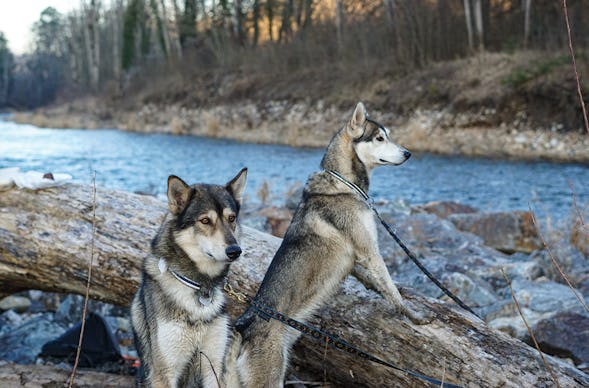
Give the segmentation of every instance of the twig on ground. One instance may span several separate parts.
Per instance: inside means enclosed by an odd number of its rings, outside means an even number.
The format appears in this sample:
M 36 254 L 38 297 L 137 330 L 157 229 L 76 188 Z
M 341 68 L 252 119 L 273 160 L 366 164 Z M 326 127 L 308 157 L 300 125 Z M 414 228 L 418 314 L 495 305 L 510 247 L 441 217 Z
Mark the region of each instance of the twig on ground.
M 80 357 L 83 339 L 84 336 L 85 322 L 87 311 L 91 281 L 94 254 L 96 222 L 96 171 L 94 171 L 93 182 L 93 218 L 92 225 L 91 248 L 91 253 L 89 262 L 85 297 L 80 331 L 80 336 L 77 348 L 76 356 L 69 384 L 69 388 L 72 388 L 74 383 L 77 369 Z
M 538 352 L 543 363 L 550 374 L 557 387 L 560 388 L 561 386 L 552 369 L 547 362 L 537 342 L 533 332 L 527 321 L 524 316 L 518 301 L 516 297 L 510 280 L 507 274 L 503 268 L 501 268 L 502 273 L 510 289 L 510 291 L 516 307 L 522 320 L 523 321 L 534 344 Z
M 589 306 L 585 303 L 584 299 L 578 292 L 572 284 L 568 277 L 565 274 L 558 263 L 545 239 L 537 222 L 535 215 L 530 206 L 529 208 L 531 215 L 533 223 L 544 246 L 548 253 L 553 265 L 557 270 L 560 274 L 577 299 L 589 314 Z
M 572 62 L 575 77 L 577 85 L 577 94 L 578 94 L 582 110 L 585 127 L 589 135 L 589 122 L 585 105 L 582 92 L 575 58 L 575 55 L 572 43 L 571 30 L 568 15 L 566 0 L 562 0 L 562 5 L 567 29 L 568 39 L 568 44 Z

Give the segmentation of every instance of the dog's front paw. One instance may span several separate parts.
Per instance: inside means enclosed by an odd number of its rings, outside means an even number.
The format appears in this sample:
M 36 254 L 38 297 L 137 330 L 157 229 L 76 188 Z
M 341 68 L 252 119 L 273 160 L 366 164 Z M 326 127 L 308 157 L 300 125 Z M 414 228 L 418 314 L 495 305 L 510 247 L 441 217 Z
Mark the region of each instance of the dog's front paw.
M 403 304 L 401 312 L 407 317 L 415 324 L 420 325 L 431 323 L 435 316 L 433 312 L 429 310 L 417 310 L 415 305 L 407 301 L 406 300 Z

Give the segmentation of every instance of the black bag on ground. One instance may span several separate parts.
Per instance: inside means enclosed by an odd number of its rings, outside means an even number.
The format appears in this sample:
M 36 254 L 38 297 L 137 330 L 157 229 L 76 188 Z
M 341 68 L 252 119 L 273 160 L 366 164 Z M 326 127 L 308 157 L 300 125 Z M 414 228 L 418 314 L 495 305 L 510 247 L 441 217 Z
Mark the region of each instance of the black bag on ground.
M 84 331 L 84 335 L 79 363 L 79 367 L 93 367 L 108 362 L 118 362 L 122 358 L 119 346 L 113 334 L 102 316 L 98 314 L 90 312 L 87 317 Z M 48 342 L 43 345 L 40 356 L 60 359 L 64 359 L 73 364 L 75 360 L 77 348 L 79 340 L 81 327 L 81 323 L 78 323 L 56 339 Z

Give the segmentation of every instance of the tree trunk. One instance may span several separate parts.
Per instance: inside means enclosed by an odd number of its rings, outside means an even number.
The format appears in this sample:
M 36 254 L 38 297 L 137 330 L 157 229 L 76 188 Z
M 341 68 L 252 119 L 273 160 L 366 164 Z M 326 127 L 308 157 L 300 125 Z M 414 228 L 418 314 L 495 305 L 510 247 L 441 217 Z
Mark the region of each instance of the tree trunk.
M 274 15 L 274 1 L 276 0 L 266 0 L 265 7 L 266 14 L 268 19 L 268 29 L 269 41 L 273 43 Z
M 114 13 L 113 28 L 113 76 L 117 91 L 118 94 L 121 90 L 122 70 L 122 62 L 121 58 L 122 46 L 121 44 L 123 7 L 122 0 L 116 0 Z
M 69 385 L 71 371 L 62 369 L 62 368 L 45 365 L 29 365 L 7 364 L 5 365 L 0 365 L 0 386 L 5 387 L 65 387 Z M 77 388 L 92 388 L 96 387 L 107 388 L 111 388 L 130 387 L 134 386 L 134 377 L 84 370 L 77 370 L 74 386 Z
M 528 45 L 529 36 L 530 24 L 530 16 L 531 6 L 532 0 L 524 0 L 524 40 L 523 45 L 524 49 L 527 49 Z
M 183 53 L 180 36 L 181 38 L 181 21 L 182 19 L 180 10 L 176 0 L 172 0 L 174 11 L 174 21 L 175 33 L 174 46 L 177 52 L 178 58 L 181 58 Z
M 69 60 L 70 76 L 72 81 L 77 84 L 83 83 L 82 79 L 84 72 L 83 61 L 84 51 L 80 39 L 80 34 L 81 30 L 79 24 L 81 18 L 74 9 L 68 17 L 69 22 L 68 25 L 68 31 L 69 37 L 68 41 L 69 55 Z
M 167 8 L 165 0 L 160 0 L 161 11 L 162 29 L 163 37 L 164 39 L 164 43 L 168 56 L 172 56 L 172 49 L 170 39 L 169 25 L 168 21 Z
M 484 34 L 483 23 L 482 4 L 482 0 L 474 0 L 474 7 L 475 25 L 477 33 L 478 43 L 478 51 L 484 51 Z
M 180 42 L 183 49 L 187 48 L 187 45 L 195 43 L 197 31 L 196 32 L 197 5 L 197 0 L 185 0 L 184 5 L 184 12 L 181 18 L 180 26 L 179 30 L 180 34 Z
M 434 312 L 436 317 L 431 324 L 418 326 L 393 312 L 390 306 L 377 294 L 367 290 L 350 276 L 328 305 L 322 309 L 312 323 L 393 364 L 449 382 L 471 387 L 526 386 L 551 386 L 552 381 L 534 349 L 521 342 L 493 329 L 455 306 L 402 291 L 406 298 Z M 71 184 L 64 187 L 48 189 L 35 192 L 15 189 L 0 193 L 0 292 L 13 292 L 29 289 L 77 293 L 82 294 L 85 290 L 87 267 L 92 244 L 93 194 L 90 187 Z M 156 233 L 166 209 L 166 204 L 152 197 L 100 189 L 97 194 L 95 247 L 95 256 L 90 294 L 92 298 L 127 306 L 137 288 L 142 259 L 149 251 L 150 241 Z M 425 384 L 405 374 L 352 356 L 304 338 L 294 347 L 293 367 L 324 379 L 338 386 L 421 386 Z M 245 254 L 232 265 L 229 278 L 236 289 L 253 295 L 280 241 L 276 237 L 244 227 L 241 244 Z M 546 357 L 562 386 L 589 386 L 589 376 L 562 361 Z M 245 307 L 230 299 L 227 306 L 233 318 Z
M 257 47 L 259 39 L 260 32 L 259 28 L 260 18 L 261 17 L 260 12 L 260 4 L 259 0 L 254 0 L 253 3 L 253 10 L 252 21 L 254 33 L 253 32 L 252 43 L 253 47 Z
M 342 0 L 335 0 L 335 17 L 336 29 L 336 33 L 338 48 L 340 51 L 343 50 L 343 17 L 344 19 L 343 10 L 343 5 Z
M 83 30 L 86 51 L 88 70 L 90 81 L 90 85 L 93 90 L 97 90 L 99 85 L 100 55 L 100 46 L 99 15 L 99 4 L 98 0 L 91 0 L 89 6 L 86 5 L 84 1 L 82 2 L 83 16 L 85 20 L 84 31 Z
M 292 36 L 292 21 L 294 6 L 293 0 L 285 0 L 283 5 L 282 18 L 281 25 L 279 31 L 278 42 L 280 43 L 284 41 L 289 41 Z
M 240 45 L 244 45 L 244 40 L 243 13 L 242 0 L 234 0 L 233 3 L 234 8 L 233 15 L 233 31 L 236 42 Z
M 311 26 L 312 22 L 313 4 L 313 0 L 306 0 L 305 3 L 305 8 L 303 25 L 303 29 L 305 29 Z
M 469 52 L 472 52 L 474 47 L 473 38 L 471 11 L 470 4 L 470 0 L 463 0 L 465 17 L 466 27 L 467 25 L 467 30 L 468 46 Z
M 397 5 L 395 0 L 384 0 L 383 4 L 384 8 L 385 16 L 387 27 L 392 36 L 393 41 L 396 46 L 396 54 L 397 58 L 401 57 L 401 53 L 402 47 L 401 37 L 398 22 L 398 12 Z

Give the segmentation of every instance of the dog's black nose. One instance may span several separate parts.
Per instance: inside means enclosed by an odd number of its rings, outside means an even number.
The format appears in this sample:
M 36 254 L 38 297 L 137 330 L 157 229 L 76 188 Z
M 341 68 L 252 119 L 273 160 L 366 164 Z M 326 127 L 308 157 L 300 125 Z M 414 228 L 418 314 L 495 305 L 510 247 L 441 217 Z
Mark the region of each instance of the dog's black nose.
M 241 255 L 242 251 L 239 245 L 231 245 L 226 248 L 226 254 L 230 261 L 232 261 L 236 259 Z
M 407 150 L 405 150 L 404 153 L 403 153 L 406 160 L 410 158 L 411 156 L 411 152 Z

